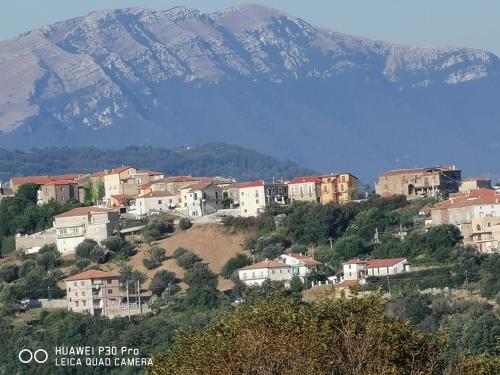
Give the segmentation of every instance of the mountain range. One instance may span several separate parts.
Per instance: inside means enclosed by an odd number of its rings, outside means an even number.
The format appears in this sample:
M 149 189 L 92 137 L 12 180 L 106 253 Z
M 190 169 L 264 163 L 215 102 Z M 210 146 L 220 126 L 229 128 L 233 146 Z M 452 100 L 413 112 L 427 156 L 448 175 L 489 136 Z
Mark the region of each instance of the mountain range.
M 498 57 L 485 51 L 463 48 L 416 48 L 356 37 L 317 27 L 281 11 L 249 3 L 210 14 L 183 7 L 162 11 L 140 8 L 100 11 L 44 27 L 0 43 L 0 146 L 9 149 L 66 145 L 113 148 L 131 145 L 174 147 L 220 141 L 251 148 L 282 159 L 290 159 L 312 169 L 323 172 L 348 170 L 360 176 L 371 178 L 385 169 L 403 167 L 455 164 L 469 174 L 495 175 L 498 170 L 500 143 L 500 65 Z

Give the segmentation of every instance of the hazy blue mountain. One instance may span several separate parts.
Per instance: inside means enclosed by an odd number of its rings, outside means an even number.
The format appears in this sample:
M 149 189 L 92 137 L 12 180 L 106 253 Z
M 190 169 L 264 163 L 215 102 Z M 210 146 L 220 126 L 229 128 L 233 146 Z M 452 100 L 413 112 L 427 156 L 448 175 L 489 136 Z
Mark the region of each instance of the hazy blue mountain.
M 11 177 L 35 175 L 54 175 L 79 172 L 88 173 L 126 165 L 156 170 L 163 172 L 170 176 L 182 175 L 203 176 L 231 176 L 243 181 L 262 179 L 269 181 L 282 178 L 288 179 L 297 176 L 315 173 L 309 169 L 304 168 L 291 161 L 284 161 L 238 146 L 234 146 L 221 143 L 213 143 L 186 148 L 167 149 L 148 147 L 130 146 L 124 149 L 104 150 L 87 147 L 60 147 L 25 150 L 12 150 L 0 149 L 0 181 L 8 181 Z
M 455 163 L 466 170 L 466 174 L 495 173 L 498 169 L 500 142 L 500 65 L 497 56 L 484 51 L 456 48 L 414 48 L 355 37 L 320 28 L 276 10 L 256 5 L 245 5 L 210 14 L 182 7 L 160 12 L 138 8 L 98 12 L 45 27 L 0 44 L 0 146 L 10 148 L 69 145 L 74 146 L 120 147 L 132 144 L 171 147 L 221 141 L 244 146 L 285 159 L 292 159 L 317 171 L 350 170 L 361 176 L 372 177 L 386 168 Z

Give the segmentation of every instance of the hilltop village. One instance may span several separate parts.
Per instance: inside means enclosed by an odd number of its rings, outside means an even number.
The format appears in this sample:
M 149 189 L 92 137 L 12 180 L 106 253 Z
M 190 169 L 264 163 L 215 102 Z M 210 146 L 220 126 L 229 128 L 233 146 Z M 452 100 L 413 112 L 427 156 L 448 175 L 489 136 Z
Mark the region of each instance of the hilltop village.
M 421 232 L 446 224 L 454 225 L 460 231 L 464 244 L 474 246 L 478 252 L 491 253 L 499 250 L 500 232 L 500 195 L 486 178 L 462 178 L 462 172 L 454 167 L 420 168 L 388 171 L 380 176 L 373 190 L 368 186 L 361 187 L 357 178 L 351 173 L 333 173 L 325 175 L 301 176 L 285 181 L 237 181 L 233 178 L 216 176 L 209 177 L 169 176 L 163 172 L 125 166 L 89 174 L 77 173 L 64 175 L 15 177 L 1 187 L 0 199 L 7 200 L 13 198 L 27 185 L 36 190 L 36 205 L 41 206 L 56 202 L 63 205 L 73 201 L 74 208 L 54 215 L 52 225 L 35 233 L 15 233 L 15 251 L 25 257 L 36 256 L 52 246 L 62 257 L 81 257 L 82 248 L 89 244 L 104 244 L 117 238 L 126 240 L 144 237 L 145 228 L 168 217 L 168 226 L 221 225 L 236 218 L 256 218 L 273 209 L 283 210 L 290 206 L 304 202 L 315 205 L 347 205 L 367 201 L 375 196 L 385 199 L 400 197 L 409 202 L 421 202 L 418 213 Z M 313 248 L 299 247 L 273 253 L 248 260 L 235 269 L 238 280 L 248 286 L 262 286 L 267 280 L 281 282 L 289 287 L 296 278 L 308 289 L 323 285 L 347 288 L 365 284 L 369 277 L 383 277 L 410 272 L 410 263 L 407 257 L 389 257 L 364 259 L 354 258 L 341 261 L 338 271 L 321 280 L 312 278 L 323 266 L 320 257 L 315 256 Z M 115 271 L 106 271 L 89 267 L 64 279 L 66 291 L 66 306 L 73 311 L 109 316 L 124 315 L 124 295 L 120 288 L 120 274 Z M 141 296 L 135 298 L 135 306 L 130 311 L 130 296 L 127 296 L 127 314 L 141 313 L 146 307 Z M 409 232 L 402 226 L 396 236 L 403 240 Z M 382 234 L 375 227 L 372 241 L 376 244 Z M 93 294 L 87 297 L 84 290 L 93 289 Z M 284 215 L 278 215 L 275 220 L 282 219 Z M 160 238 L 163 232 L 152 238 Z M 141 285 L 133 285 L 138 291 Z

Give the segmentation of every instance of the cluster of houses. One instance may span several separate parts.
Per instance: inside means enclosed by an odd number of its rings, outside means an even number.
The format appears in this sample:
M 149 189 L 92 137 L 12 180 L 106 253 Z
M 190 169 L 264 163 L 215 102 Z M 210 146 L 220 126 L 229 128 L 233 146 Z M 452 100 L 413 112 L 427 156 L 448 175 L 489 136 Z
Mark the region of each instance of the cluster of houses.
M 38 204 L 42 205 L 52 201 L 62 202 L 75 201 L 94 204 L 89 207 L 77 208 L 56 216 L 53 228 L 36 234 L 16 236 L 16 248 L 31 252 L 37 252 L 43 245 L 55 243 L 62 254 L 69 254 L 75 251 L 76 246 L 85 239 L 93 239 L 99 241 L 119 232 L 119 219 L 122 215 L 137 218 L 163 213 L 171 213 L 195 219 L 214 214 L 248 217 L 257 216 L 270 205 L 284 205 L 297 201 L 324 203 L 334 202 L 344 203 L 358 198 L 358 179 L 350 173 L 298 177 L 288 181 L 277 181 L 267 182 L 263 180 L 239 182 L 233 178 L 215 177 L 167 176 L 161 172 L 125 166 L 119 168 L 101 171 L 91 174 L 73 174 L 53 176 L 39 176 L 12 178 L 7 193 L 11 195 L 16 193 L 22 185 L 30 183 L 38 186 Z
M 293 277 L 297 276 L 303 283 L 306 280 L 307 276 L 318 270 L 320 263 L 312 258 L 302 254 L 290 253 L 285 253 L 273 260 L 267 260 L 244 267 L 238 270 L 238 276 L 241 281 L 249 286 L 261 286 L 265 280 L 278 281 L 283 281 L 285 285 L 289 285 Z M 352 287 L 364 284 L 367 278 L 373 276 L 388 276 L 410 271 L 410 265 L 406 258 L 395 258 L 391 259 L 378 259 L 364 260 L 354 259 L 344 262 L 342 272 L 332 277 L 328 280 L 337 287 Z

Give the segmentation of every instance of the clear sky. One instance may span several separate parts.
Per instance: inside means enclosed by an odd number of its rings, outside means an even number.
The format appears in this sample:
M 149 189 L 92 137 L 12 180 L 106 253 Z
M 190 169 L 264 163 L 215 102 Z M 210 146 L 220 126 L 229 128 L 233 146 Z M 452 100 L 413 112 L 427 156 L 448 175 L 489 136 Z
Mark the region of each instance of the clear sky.
M 292 15 L 302 18 L 311 23 L 338 31 L 385 41 L 401 43 L 414 46 L 459 46 L 485 49 L 500 55 L 500 0 L 261 0 L 240 1 L 232 0 L 48 0 L 4 0 L 0 6 L 0 39 L 6 39 L 50 23 L 85 14 L 95 10 L 136 6 L 142 6 L 154 9 L 167 9 L 179 5 L 183 5 L 210 12 L 242 3 L 251 2 L 278 8 Z

